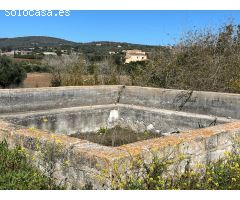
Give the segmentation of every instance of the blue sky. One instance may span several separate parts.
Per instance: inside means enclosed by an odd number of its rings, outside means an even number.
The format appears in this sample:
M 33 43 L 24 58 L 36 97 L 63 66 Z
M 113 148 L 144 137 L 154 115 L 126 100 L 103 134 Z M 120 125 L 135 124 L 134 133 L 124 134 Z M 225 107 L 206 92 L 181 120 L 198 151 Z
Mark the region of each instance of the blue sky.
M 4 16 L 4 11 L 0 11 L 0 21 L 1 25 L 0 32 L 0 37 L 11 37 L 37 35 L 52 36 L 79 42 L 102 41 L 117 41 L 143 44 L 158 45 L 164 45 L 176 43 L 184 32 L 195 29 L 210 27 L 217 29 L 219 27 L 223 24 L 232 20 L 235 24 L 240 23 L 240 11 L 71 11 L 71 15 L 68 17 L 8 17 Z

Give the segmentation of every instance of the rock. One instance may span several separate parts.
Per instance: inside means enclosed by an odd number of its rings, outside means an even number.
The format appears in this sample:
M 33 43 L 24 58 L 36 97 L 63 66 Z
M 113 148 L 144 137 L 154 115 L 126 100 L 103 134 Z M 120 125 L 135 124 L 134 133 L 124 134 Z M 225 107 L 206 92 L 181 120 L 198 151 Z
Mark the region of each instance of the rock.
M 108 118 L 108 122 L 111 123 L 117 121 L 119 118 L 119 114 L 118 110 L 112 110 L 111 109 L 110 114 Z
M 154 129 L 154 126 L 151 124 L 150 123 L 147 127 L 147 131 L 150 131 Z

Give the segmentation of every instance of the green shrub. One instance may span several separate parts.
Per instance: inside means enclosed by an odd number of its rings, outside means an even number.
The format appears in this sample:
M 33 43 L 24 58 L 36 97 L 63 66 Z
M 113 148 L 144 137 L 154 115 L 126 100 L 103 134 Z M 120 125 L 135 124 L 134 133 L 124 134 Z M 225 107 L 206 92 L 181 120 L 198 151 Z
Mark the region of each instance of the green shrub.
M 46 66 L 48 65 L 39 64 L 35 64 L 28 62 L 21 62 L 18 64 L 22 66 L 21 67 L 28 73 L 33 72 L 50 72 L 50 67 Z
M 55 185 L 51 179 L 41 174 L 42 173 L 28 162 L 27 154 L 25 152 L 24 148 L 19 146 L 13 149 L 9 149 L 6 141 L 2 141 L 4 142 L 0 142 L 0 190 L 43 190 L 64 189 L 56 185 Z
M 25 71 L 21 65 L 17 63 L 13 63 L 11 59 L 5 56 L 0 56 L 0 86 L 4 87 L 3 88 L 13 85 L 15 86 L 21 84 L 26 77 L 26 73 Z
M 149 54 L 149 61 L 144 64 L 144 62 L 129 63 L 124 65 L 124 69 L 131 78 L 133 85 L 179 89 L 210 91 L 240 93 L 240 25 L 235 25 L 230 23 L 222 26 L 218 31 L 210 30 L 194 30 L 187 33 L 185 35 L 174 47 L 168 49 L 156 48 Z
M 14 54 L 14 58 L 30 59 L 42 59 L 43 57 L 43 55 L 38 55 L 34 54 L 24 55 Z
M 179 190 L 240 190 L 240 156 L 238 152 L 231 153 L 226 153 L 225 157 L 215 162 L 209 163 L 206 165 L 199 165 L 193 170 L 188 166 L 189 162 L 186 166 L 183 174 L 178 172 L 173 175 L 168 172 L 168 167 L 174 162 L 170 160 L 162 160 L 156 157 L 155 156 L 150 164 L 144 164 L 140 159 L 132 165 L 131 169 L 133 173 L 129 174 L 125 171 L 124 175 L 120 173 L 115 170 L 112 181 L 112 189 L 137 190 L 171 190 L 175 189 Z

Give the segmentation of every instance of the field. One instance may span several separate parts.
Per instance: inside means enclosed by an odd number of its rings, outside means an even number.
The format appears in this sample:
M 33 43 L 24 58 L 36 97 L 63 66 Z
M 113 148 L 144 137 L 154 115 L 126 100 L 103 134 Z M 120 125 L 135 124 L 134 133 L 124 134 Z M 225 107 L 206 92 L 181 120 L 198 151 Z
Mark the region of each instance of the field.
M 51 74 L 49 73 L 29 73 L 28 72 L 27 77 L 24 81 L 23 86 L 24 88 L 28 88 L 43 87 L 49 87 L 51 83 Z
M 24 81 L 23 86 L 25 88 L 30 88 L 43 87 L 47 87 L 51 86 L 51 74 L 49 73 L 40 73 L 36 72 L 34 73 L 27 73 L 27 77 Z M 129 77 L 127 76 L 120 76 L 120 84 L 125 85 L 131 85 L 131 82 Z M 93 75 L 86 75 L 82 78 L 87 82 L 85 82 L 86 84 L 84 85 L 91 85 L 90 83 L 93 78 Z M 99 76 L 100 85 L 104 84 L 103 81 L 103 76 Z

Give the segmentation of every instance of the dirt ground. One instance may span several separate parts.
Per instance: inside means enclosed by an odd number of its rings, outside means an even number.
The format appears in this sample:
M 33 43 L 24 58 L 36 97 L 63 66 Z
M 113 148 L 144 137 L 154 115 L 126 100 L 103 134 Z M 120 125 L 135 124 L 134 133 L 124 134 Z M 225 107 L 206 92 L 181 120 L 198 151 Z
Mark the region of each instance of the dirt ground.
M 162 135 L 146 131 L 142 132 L 136 132 L 128 128 L 123 128 L 119 126 L 115 126 L 115 127 L 111 129 L 107 129 L 103 128 L 96 132 L 86 133 L 76 133 L 72 135 L 71 136 L 71 137 L 75 137 L 81 139 L 87 140 L 96 143 L 101 144 L 106 146 L 110 146 L 114 147 L 123 145 L 143 140 L 159 137 Z
M 23 86 L 24 88 L 28 88 L 43 87 L 49 87 L 51 83 L 51 74 L 49 73 L 29 73 L 28 72 L 27 77 L 24 81 Z

